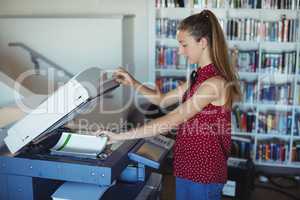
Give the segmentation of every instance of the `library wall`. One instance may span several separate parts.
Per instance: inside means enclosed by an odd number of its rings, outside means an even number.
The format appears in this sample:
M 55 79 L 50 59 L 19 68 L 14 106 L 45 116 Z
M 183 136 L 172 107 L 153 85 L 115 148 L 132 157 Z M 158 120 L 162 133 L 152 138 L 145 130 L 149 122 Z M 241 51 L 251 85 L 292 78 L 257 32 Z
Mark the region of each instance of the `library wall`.
M 98 14 L 132 14 L 136 15 L 134 25 L 135 28 L 134 33 L 134 47 L 135 51 L 134 55 L 135 63 L 135 75 L 139 81 L 147 81 L 148 79 L 148 31 L 148 6 L 147 0 L 113 0 L 115 1 L 107 0 L 79 0 L 75 1 L 69 0 L 32 0 L 24 0 L 20 1 L 16 0 L 0 0 L 0 15 L 56 15 L 75 15 Z M 140 33 L 142 29 L 144 32 Z

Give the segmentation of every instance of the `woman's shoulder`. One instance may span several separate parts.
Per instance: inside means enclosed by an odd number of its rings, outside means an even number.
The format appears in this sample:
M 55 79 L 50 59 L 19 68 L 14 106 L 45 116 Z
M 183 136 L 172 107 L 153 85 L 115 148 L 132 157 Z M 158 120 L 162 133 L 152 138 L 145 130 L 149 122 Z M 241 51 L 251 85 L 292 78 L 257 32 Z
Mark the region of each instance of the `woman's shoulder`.
M 227 100 L 227 96 L 228 90 L 227 90 L 229 86 L 226 80 L 221 76 L 218 75 L 216 76 L 211 77 L 203 82 L 205 84 L 209 86 L 210 88 L 210 90 L 214 91 L 214 93 L 216 96 L 217 97 L 216 100 L 212 101 L 211 104 L 217 106 L 224 106 Z
M 213 84 L 211 85 L 219 87 L 224 88 L 227 82 L 226 81 L 222 76 L 218 75 L 214 76 L 213 76 L 205 80 L 202 84 Z

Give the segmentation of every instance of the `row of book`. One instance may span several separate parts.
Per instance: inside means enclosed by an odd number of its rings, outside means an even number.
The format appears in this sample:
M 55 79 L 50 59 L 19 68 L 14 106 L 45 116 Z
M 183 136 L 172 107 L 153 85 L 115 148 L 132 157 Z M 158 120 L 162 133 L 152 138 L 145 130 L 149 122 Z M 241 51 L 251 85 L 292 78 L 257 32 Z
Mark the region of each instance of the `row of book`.
M 254 41 L 266 41 L 289 42 L 297 42 L 297 31 L 299 24 L 298 25 L 299 19 L 288 19 L 283 15 L 281 20 L 277 21 L 263 21 L 259 19 L 249 18 L 236 18 L 228 20 L 227 25 L 226 31 L 227 39 L 231 40 Z
M 292 83 L 288 82 L 283 84 L 265 83 L 261 83 L 259 95 L 259 103 L 262 104 L 268 104 L 287 105 L 291 105 L 293 102 L 293 88 Z M 256 103 L 257 97 L 257 81 L 241 80 L 240 82 L 240 86 L 242 93 L 242 102 L 245 103 L 249 103 L 251 104 Z M 300 92 L 298 92 L 298 99 L 295 100 L 299 102 L 300 102 Z M 300 86 L 298 83 L 297 87 L 300 91 Z
M 300 89 L 300 82 L 298 82 L 296 86 L 296 91 L 298 91 L 298 97 L 296 99 L 296 104 L 300 105 L 300 91 L 299 93 Z
M 252 18 L 236 18 L 234 19 L 229 19 L 227 23 L 226 30 L 226 35 L 228 40 L 238 40 L 253 41 L 258 40 L 259 36 L 259 27 L 261 20 Z
M 188 5 L 188 1 L 186 0 L 155 0 L 155 7 L 158 8 L 167 8 L 182 7 L 186 7 Z
M 220 24 L 226 34 L 227 39 L 231 40 L 254 41 L 266 41 L 289 42 L 297 42 L 297 31 L 299 24 L 299 19 L 287 19 L 284 14 L 279 21 L 262 21 L 261 19 L 247 18 L 234 18 L 230 19 L 226 22 L 225 20 L 219 19 Z M 156 18 L 156 33 L 158 37 L 164 37 L 175 38 L 178 24 L 179 24 L 179 20 L 172 19 L 166 18 Z M 226 26 L 226 32 L 224 29 Z
M 260 94 L 259 98 L 261 103 L 269 103 L 283 105 L 293 104 L 293 99 L 292 84 L 289 82 L 288 82 L 283 84 L 265 83 L 261 83 L 260 90 Z
M 164 78 L 160 78 L 156 79 L 156 85 L 160 90 L 162 93 L 166 93 L 178 87 L 184 80 L 182 79 L 170 77 L 162 77 Z
M 252 150 L 252 146 L 253 146 L 252 142 L 250 138 L 247 138 L 234 136 L 232 138 L 231 153 L 230 157 L 235 157 L 247 159 L 251 159 Z
M 297 51 L 271 52 L 266 51 L 262 53 L 261 64 L 261 73 L 276 73 L 291 74 L 295 74 L 296 70 L 296 61 Z M 258 68 L 259 54 L 258 50 L 240 50 L 236 48 L 232 48 L 228 51 L 231 59 L 236 59 L 234 63 L 236 66 L 239 72 L 256 72 Z
M 259 30 L 260 28 L 260 40 L 270 41 L 287 42 L 296 42 L 297 40 L 297 32 L 299 25 L 299 20 L 297 19 L 288 19 L 284 14 L 281 19 L 281 20 L 278 21 L 268 22 L 263 21 L 260 25 Z
M 164 45 L 157 44 L 156 49 L 156 65 L 158 68 L 173 69 L 183 69 L 187 67 L 187 62 L 186 58 L 182 55 L 179 55 L 178 52 L 178 48 L 176 47 L 168 47 Z
M 259 8 L 268 9 L 289 9 L 294 10 L 299 9 L 300 5 L 300 1 L 298 0 L 231 0 L 227 1 L 221 0 L 156 0 L 154 5 L 158 8 L 171 8 L 178 7 L 199 8 L 224 8 L 226 7 L 225 3 L 229 2 L 228 3 L 229 8 L 254 8 L 261 9 Z
M 157 18 L 156 21 L 156 35 L 157 37 L 168 38 L 176 38 L 177 28 L 179 24 L 180 20 L 176 19 L 164 18 Z
M 224 8 L 225 6 L 225 1 L 223 0 L 155 0 L 155 4 L 156 8 L 172 8 L 179 7 L 196 8 Z
M 179 19 L 173 19 L 164 17 L 162 18 L 156 18 L 155 26 L 156 30 L 156 36 L 159 38 L 171 38 L 175 39 L 176 38 L 177 30 L 179 24 L 181 20 Z M 218 19 L 220 24 L 222 28 L 223 31 L 225 26 L 226 28 L 226 22 L 225 20 L 220 18 L 221 19 Z
M 231 49 L 230 52 L 231 56 L 233 52 L 233 51 L 237 51 L 237 61 L 236 66 L 238 71 L 243 72 L 256 72 L 258 67 L 259 57 L 259 55 L 258 50 L 241 50 Z M 233 58 L 232 55 L 231 58 Z
M 257 86 L 257 82 L 255 81 L 249 81 L 241 80 L 240 83 L 240 88 L 243 96 L 242 97 L 244 103 L 255 103 L 255 102 L 257 98 L 257 94 L 256 90 Z
M 278 112 L 271 111 L 267 111 L 269 112 L 260 112 L 258 118 L 258 131 L 259 133 L 268 134 L 287 135 L 291 135 L 292 119 L 292 113 L 290 112 L 284 112 L 276 111 Z
M 274 9 L 288 9 L 295 10 L 298 8 L 299 8 L 300 1 L 298 0 L 230 0 L 229 3 L 229 7 L 232 8 L 255 8 Z
M 257 145 L 256 160 L 261 161 L 272 161 L 281 162 L 288 161 L 289 159 L 289 144 L 285 143 L 286 142 L 270 141 L 260 141 Z
M 295 115 L 295 116 L 294 120 L 295 118 L 294 125 L 294 134 L 295 136 L 299 136 L 300 134 L 300 113 L 297 112 Z
M 262 62 L 261 69 L 263 73 L 277 73 L 294 74 L 296 70 L 296 55 L 297 55 L 296 51 L 292 51 L 290 52 L 270 53 L 265 52 L 263 53 L 262 54 Z
M 294 141 L 294 144 L 292 148 L 292 153 L 291 157 L 292 155 L 291 160 L 294 161 L 299 162 L 300 160 L 300 141 L 296 141 L 295 143 Z
M 261 60 L 262 64 L 261 65 L 261 73 L 271 73 L 294 74 L 296 71 L 296 51 L 290 51 L 288 52 L 263 52 Z M 160 68 L 184 68 L 187 64 L 187 60 L 182 55 L 178 55 L 178 47 L 169 47 L 161 44 L 157 44 L 156 49 L 156 65 Z M 239 72 L 256 72 L 258 68 L 258 63 L 259 57 L 258 50 L 246 50 L 230 49 L 229 54 L 231 59 L 235 59 L 235 54 L 237 54 L 237 60 L 235 64 Z
M 290 135 L 291 131 L 292 121 L 292 112 L 279 112 L 281 111 L 276 112 L 272 111 L 273 112 L 268 111 L 268 112 L 259 112 L 258 123 L 259 123 L 258 128 L 258 133 L 269 134 Z M 235 106 L 232 111 L 232 121 L 233 127 L 235 132 L 245 132 L 250 133 L 255 132 L 256 110 L 251 108 L 243 110 L 239 106 Z M 296 113 L 295 116 L 294 127 L 294 131 L 293 136 L 300 136 L 300 113 Z
M 227 1 L 221 0 L 191 0 L 189 5 L 191 6 L 189 7 L 198 8 L 225 8 L 225 2 Z
M 289 135 L 291 131 L 292 119 L 291 113 L 277 112 L 277 113 L 274 112 L 270 113 L 259 113 L 259 124 L 258 128 L 260 133 L 266 134 L 270 134 Z M 232 121 L 233 127 L 235 132 L 243 132 L 250 133 L 255 132 L 255 128 L 256 112 L 254 109 L 241 110 L 237 105 L 232 112 Z M 294 131 L 293 136 L 300 136 L 300 113 L 296 113 L 295 118 Z
M 251 109 L 245 110 L 241 110 L 237 105 L 232 111 L 233 118 L 232 116 L 234 130 L 240 132 L 246 132 L 250 133 L 254 131 L 255 131 L 256 112 L 255 110 Z

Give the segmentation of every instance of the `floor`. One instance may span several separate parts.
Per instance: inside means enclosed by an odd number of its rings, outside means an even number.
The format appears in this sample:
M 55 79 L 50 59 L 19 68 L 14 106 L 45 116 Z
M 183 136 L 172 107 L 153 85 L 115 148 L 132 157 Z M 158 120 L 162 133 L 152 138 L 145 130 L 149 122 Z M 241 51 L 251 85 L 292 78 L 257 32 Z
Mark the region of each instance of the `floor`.
M 300 181 L 278 177 L 273 178 L 265 183 L 260 182 L 258 176 L 257 176 L 255 180 L 255 187 L 253 191 L 249 200 L 264 200 L 268 199 L 273 200 L 291 200 L 295 199 L 300 200 Z M 164 165 L 160 171 L 163 175 L 163 186 L 161 196 L 161 200 L 175 200 L 175 179 L 173 175 L 172 176 L 172 171 L 170 167 Z M 232 200 L 235 198 L 223 197 L 222 200 Z M 275 184 L 279 184 L 278 186 Z

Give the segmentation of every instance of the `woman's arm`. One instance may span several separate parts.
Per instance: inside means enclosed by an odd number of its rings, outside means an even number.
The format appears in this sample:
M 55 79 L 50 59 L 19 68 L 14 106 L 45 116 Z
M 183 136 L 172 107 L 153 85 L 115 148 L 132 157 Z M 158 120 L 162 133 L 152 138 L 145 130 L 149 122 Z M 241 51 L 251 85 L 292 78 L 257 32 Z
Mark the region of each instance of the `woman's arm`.
M 8 106 L 10 107 L 6 107 L 0 108 L 0 128 L 4 127 L 17 121 L 24 117 L 26 114 L 26 112 L 22 111 L 23 110 L 16 106 Z
M 180 86 L 173 90 L 165 94 L 162 94 L 158 88 L 152 89 L 142 84 L 133 78 L 126 70 L 122 68 L 118 68 L 114 73 L 114 76 L 118 82 L 124 85 L 130 86 L 134 88 L 140 93 L 148 99 L 151 103 L 161 107 L 167 107 L 176 103 L 179 101 L 186 90 L 188 86 L 187 82 L 180 85 Z
M 218 100 L 225 98 L 224 91 L 224 87 L 221 86 L 225 84 L 220 84 L 222 80 L 215 78 L 211 78 L 207 80 L 200 86 L 192 97 L 179 106 L 174 110 L 166 115 L 162 117 L 155 119 L 141 127 L 132 129 L 127 132 L 117 134 L 110 132 L 102 132 L 110 137 L 110 142 L 121 140 L 125 140 L 141 138 L 150 137 L 160 134 L 166 133 L 167 132 L 186 121 L 202 110 L 208 104 Z
M 160 92 L 159 88 L 153 89 L 150 88 L 137 82 L 134 87 L 137 91 L 147 98 L 151 103 L 156 105 L 160 107 L 167 107 L 176 103 L 180 101 L 184 93 L 187 89 L 187 84 L 186 82 L 180 85 L 176 88 L 164 94 Z

